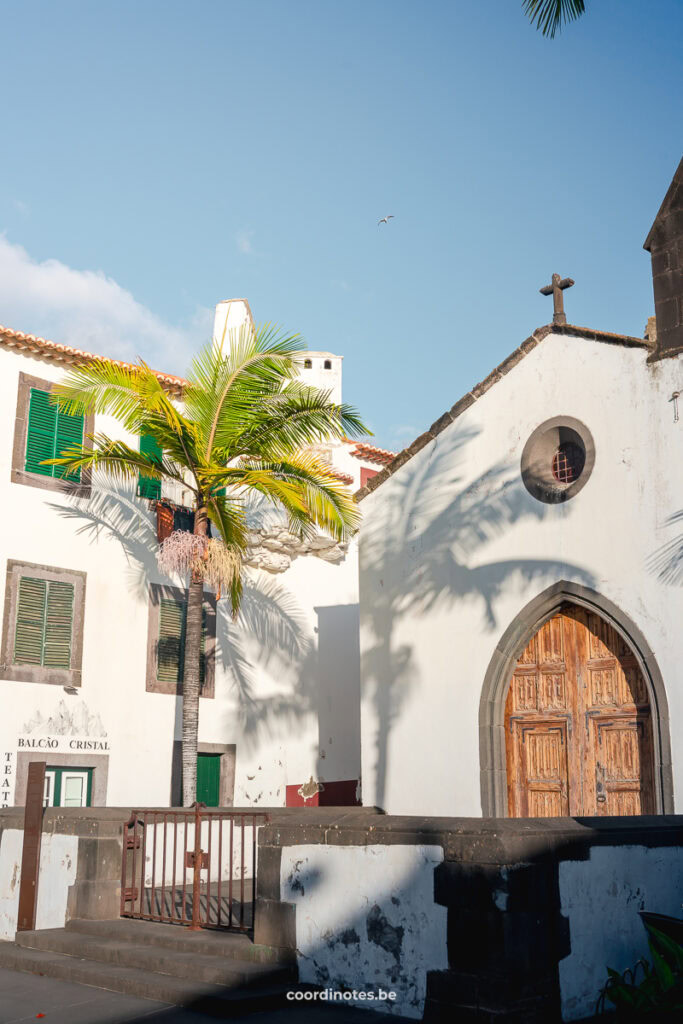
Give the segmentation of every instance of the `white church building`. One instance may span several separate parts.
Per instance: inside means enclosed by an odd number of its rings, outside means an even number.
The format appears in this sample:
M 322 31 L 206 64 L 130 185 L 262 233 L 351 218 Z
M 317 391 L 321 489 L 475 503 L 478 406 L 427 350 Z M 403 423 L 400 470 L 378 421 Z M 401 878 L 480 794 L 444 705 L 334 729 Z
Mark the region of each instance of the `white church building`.
M 533 332 L 486 379 L 463 396 L 357 494 L 363 514 L 360 563 L 363 801 L 396 814 L 487 816 L 625 815 L 681 812 L 683 786 L 683 368 L 683 161 L 644 245 L 651 254 L 656 314 L 640 339 L 567 324 L 562 292 L 574 282 L 553 274 L 554 322 Z
M 73 423 L 61 419 L 47 395 L 73 364 L 93 358 L 87 353 L 9 328 L 0 328 L 0 489 L 5 527 L 0 545 L 5 588 L 0 667 L 0 806 L 23 805 L 30 761 L 47 761 L 47 802 L 52 805 L 166 806 L 180 803 L 181 680 L 178 662 L 158 652 L 178 650 L 186 594 L 159 574 L 156 564 L 159 537 L 175 527 L 189 528 L 185 496 L 147 482 L 126 488 L 97 478 L 69 486 L 41 464 L 45 448 L 72 440 Z M 225 604 L 209 597 L 203 697 L 200 701 L 198 796 L 212 805 L 358 804 L 360 771 L 360 694 L 357 544 L 339 545 L 321 536 L 303 545 L 281 523 L 255 512 L 242 614 L 234 624 Z M 355 491 L 393 457 L 391 453 L 357 442 L 334 442 L 322 452 L 342 481 Z M 301 372 L 306 379 L 341 402 L 342 358 L 329 352 L 309 352 Z M 239 326 L 251 313 L 244 299 L 217 306 L 215 332 Z M 137 445 L 139 439 L 126 437 L 119 424 L 105 416 L 78 424 L 79 438 L 97 428 Z M 183 380 L 160 372 L 162 383 L 180 400 Z

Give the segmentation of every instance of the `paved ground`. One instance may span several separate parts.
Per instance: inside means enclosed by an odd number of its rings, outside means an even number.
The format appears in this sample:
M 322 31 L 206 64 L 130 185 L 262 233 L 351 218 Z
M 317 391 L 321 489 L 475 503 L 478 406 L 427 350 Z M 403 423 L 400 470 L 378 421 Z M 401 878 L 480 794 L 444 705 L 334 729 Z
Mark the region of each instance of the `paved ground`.
M 44 1020 L 44 1024 L 144 1024 L 216 1024 L 216 1019 L 184 1008 L 107 991 L 60 980 L 0 968 L 0 1024 L 16 1024 Z M 292 1024 L 302 1019 L 308 1024 L 370 1024 L 382 1018 L 363 1010 L 315 1007 L 298 1002 L 288 1009 L 249 1014 L 230 1019 L 247 1024 Z

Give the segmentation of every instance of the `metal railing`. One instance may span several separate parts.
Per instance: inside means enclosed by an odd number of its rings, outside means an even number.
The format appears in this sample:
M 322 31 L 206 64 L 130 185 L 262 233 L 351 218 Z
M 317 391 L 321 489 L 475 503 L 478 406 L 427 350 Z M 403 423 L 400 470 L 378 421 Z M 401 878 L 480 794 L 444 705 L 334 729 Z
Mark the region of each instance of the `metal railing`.
M 121 886 L 121 916 L 187 926 L 191 929 L 222 928 L 245 932 L 253 928 L 253 903 L 256 893 L 256 868 L 257 828 L 269 821 L 266 812 L 235 812 L 207 808 L 204 804 L 198 803 L 184 810 L 134 810 L 124 829 Z

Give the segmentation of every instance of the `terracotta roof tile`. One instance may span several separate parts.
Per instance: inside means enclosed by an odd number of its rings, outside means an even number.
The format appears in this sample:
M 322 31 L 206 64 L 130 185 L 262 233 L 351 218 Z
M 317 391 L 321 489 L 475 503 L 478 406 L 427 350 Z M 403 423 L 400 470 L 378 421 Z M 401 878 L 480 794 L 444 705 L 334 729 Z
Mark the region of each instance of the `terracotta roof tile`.
M 326 470 L 329 474 L 342 483 L 346 485 L 350 485 L 354 483 L 354 477 L 350 475 L 341 472 L 333 468 L 326 467 Z
M 386 450 L 377 447 L 366 443 L 348 441 L 355 446 L 350 453 L 354 457 L 382 465 L 387 465 L 396 457 L 396 453 Z
M 75 364 L 101 361 L 128 368 L 135 369 L 135 364 L 98 355 L 67 345 L 59 344 L 44 338 L 22 332 L 0 325 L 0 345 L 12 349 L 26 350 L 34 353 L 47 360 L 69 364 Z M 160 382 L 173 391 L 180 391 L 186 382 L 183 378 L 158 371 L 154 371 Z

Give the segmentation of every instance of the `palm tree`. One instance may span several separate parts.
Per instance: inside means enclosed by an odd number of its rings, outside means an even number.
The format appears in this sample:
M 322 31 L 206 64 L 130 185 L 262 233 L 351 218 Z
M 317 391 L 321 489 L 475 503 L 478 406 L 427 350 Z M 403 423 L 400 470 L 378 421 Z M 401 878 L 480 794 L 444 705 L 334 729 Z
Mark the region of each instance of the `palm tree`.
M 562 25 L 578 18 L 585 12 L 585 0 L 523 0 L 524 11 L 536 27 L 541 30 L 543 35 L 553 38 Z
M 332 403 L 330 395 L 297 381 L 302 346 L 299 336 L 287 336 L 269 326 L 256 329 L 250 324 L 232 332 L 227 347 L 224 339 L 208 344 L 192 363 L 179 408 L 145 362 L 130 367 L 99 359 L 74 369 L 53 393 L 53 400 L 64 413 L 113 414 L 128 433 L 154 439 L 156 451 L 151 455 L 99 432 L 87 439 L 92 447 L 74 446 L 49 462 L 65 466 L 69 473 L 90 469 L 102 471 L 115 480 L 145 479 L 177 482 L 193 493 L 194 532 L 171 535 L 161 547 L 159 567 L 184 572 L 189 578 L 183 683 L 182 753 L 183 802 L 186 807 L 196 800 L 197 745 L 204 585 L 208 582 L 228 594 L 233 616 L 238 612 L 242 590 L 242 556 L 247 544 L 246 499 L 257 494 L 285 512 L 292 530 L 307 537 L 319 527 L 337 540 L 345 540 L 358 528 L 360 517 L 352 497 L 310 447 L 318 442 L 368 432 L 353 407 Z M 218 537 L 209 539 L 209 522 L 215 527 Z

